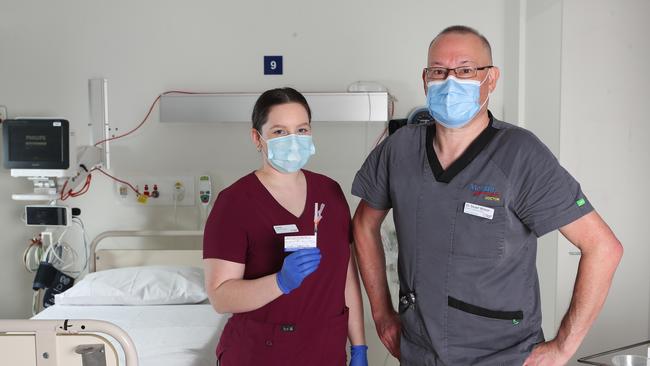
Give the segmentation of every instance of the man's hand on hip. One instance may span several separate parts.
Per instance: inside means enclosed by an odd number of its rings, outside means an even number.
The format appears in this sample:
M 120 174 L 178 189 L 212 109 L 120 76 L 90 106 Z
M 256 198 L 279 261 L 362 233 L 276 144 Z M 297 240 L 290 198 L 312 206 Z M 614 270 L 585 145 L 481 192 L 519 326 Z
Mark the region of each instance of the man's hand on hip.
M 529 356 L 524 362 L 523 366 L 561 366 L 566 365 L 570 358 L 562 353 L 557 342 L 552 340 L 552 341 L 541 343 L 535 347 Z

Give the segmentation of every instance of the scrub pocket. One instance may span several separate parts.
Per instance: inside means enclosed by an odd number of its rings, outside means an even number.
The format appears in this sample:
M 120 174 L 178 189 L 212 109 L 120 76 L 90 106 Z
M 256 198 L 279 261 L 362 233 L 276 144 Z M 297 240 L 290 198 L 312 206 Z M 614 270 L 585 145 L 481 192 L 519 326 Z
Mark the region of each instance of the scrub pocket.
M 527 336 L 527 328 L 522 324 L 524 315 L 522 310 L 507 310 L 507 311 L 487 309 L 452 297 L 448 297 L 448 306 L 447 341 L 448 351 L 451 358 L 462 364 L 474 364 L 479 359 L 492 355 L 496 352 L 517 347 Z
M 458 206 L 454 228 L 452 251 L 452 255 L 485 259 L 497 259 L 502 257 L 504 253 L 505 223 L 505 207 L 490 207 L 489 208 L 494 210 L 492 219 L 480 217 L 464 212 L 465 202 L 460 202 Z M 488 207 L 483 204 L 481 202 L 481 206 Z
M 411 345 L 416 345 L 420 348 L 426 349 L 430 348 L 431 343 L 425 329 L 423 321 L 416 307 L 417 303 L 415 304 L 405 305 L 400 302 L 399 305 L 399 313 L 401 325 L 401 338 Z

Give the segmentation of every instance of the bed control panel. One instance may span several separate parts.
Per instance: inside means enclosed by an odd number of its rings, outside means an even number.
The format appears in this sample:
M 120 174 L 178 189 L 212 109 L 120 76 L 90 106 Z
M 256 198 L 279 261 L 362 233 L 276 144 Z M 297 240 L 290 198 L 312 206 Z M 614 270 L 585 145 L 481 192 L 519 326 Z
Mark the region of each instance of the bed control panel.
M 207 175 L 199 176 L 198 189 L 199 187 L 199 200 L 201 204 L 206 206 L 210 204 L 211 199 L 212 195 L 212 191 L 210 177 Z

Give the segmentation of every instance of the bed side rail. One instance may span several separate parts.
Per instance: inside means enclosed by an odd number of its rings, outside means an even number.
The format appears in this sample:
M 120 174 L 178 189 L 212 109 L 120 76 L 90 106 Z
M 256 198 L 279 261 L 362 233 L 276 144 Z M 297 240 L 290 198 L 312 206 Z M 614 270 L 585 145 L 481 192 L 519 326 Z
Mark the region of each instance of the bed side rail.
M 6 320 L 0 320 L 0 333 L 10 333 L 33 334 L 35 335 L 36 366 L 57 366 L 57 344 L 56 337 L 59 335 L 77 335 L 99 333 L 110 336 L 116 340 L 124 351 L 126 366 L 138 366 L 138 361 L 135 345 L 129 335 L 121 328 L 109 322 L 96 320 L 35 320 L 21 319 L 19 320 L 10 319 Z M 76 350 L 79 354 L 84 351 L 89 351 L 78 346 Z

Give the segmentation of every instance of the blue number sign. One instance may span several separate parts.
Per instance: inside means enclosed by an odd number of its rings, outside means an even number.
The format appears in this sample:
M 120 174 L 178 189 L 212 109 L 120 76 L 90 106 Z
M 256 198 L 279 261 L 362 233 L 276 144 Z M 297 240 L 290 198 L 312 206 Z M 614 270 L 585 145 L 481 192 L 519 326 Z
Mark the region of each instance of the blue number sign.
M 283 75 L 283 56 L 264 56 L 264 75 Z

